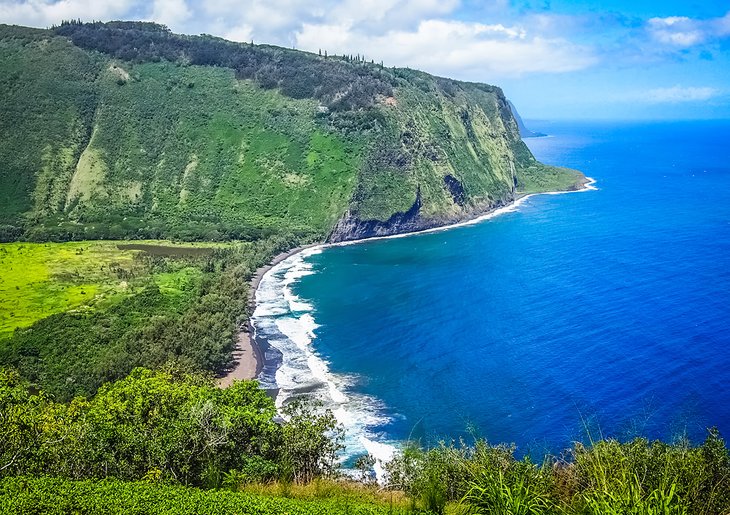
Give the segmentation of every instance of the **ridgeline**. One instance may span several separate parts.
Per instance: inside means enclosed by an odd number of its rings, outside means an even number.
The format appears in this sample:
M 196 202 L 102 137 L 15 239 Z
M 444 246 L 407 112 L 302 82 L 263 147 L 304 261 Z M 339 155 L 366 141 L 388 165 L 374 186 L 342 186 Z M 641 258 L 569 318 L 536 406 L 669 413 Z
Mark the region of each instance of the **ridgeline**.
M 176 238 L 188 240 L 254 239 L 284 233 L 311 240 L 342 240 L 416 230 L 462 220 L 511 201 L 518 193 L 575 188 L 583 178 L 578 172 L 538 164 L 523 142 L 506 98 L 498 87 L 451 80 L 408 69 L 387 68 L 358 56 L 328 56 L 264 45 L 234 43 L 209 36 L 175 35 L 162 25 L 139 22 L 104 23 L 68 23 L 46 30 L 0 25 L 0 222 L 0 240 L 64 241 L 85 239 Z
M 250 315 L 247 300 L 253 272 L 279 253 L 307 242 L 338 241 L 419 230 L 466 219 L 506 204 L 525 193 L 577 189 L 587 180 L 579 172 L 538 163 L 523 142 L 509 103 L 498 87 L 451 80 L 408 69 L 388 68 L 359 56 L 336 56 L 173 33 L 161 25 L 139 22 L 65 23 L 47 30 L 0 25 L 0 243 L 0 343 L 0 513 L 386 513 L 727 514 L 730 503 L 730 454 L 719 434 L 711 429 L 703 444 L 602 440 L 578 444 L 539 465 L 515 457 L 515 447 L 485 443 L 445 442 L 431 450 L 408 444 L 388 466 L 388 484 L 373 485 L 368 455 L 358 461 L 362 481 L 343 480 L 337 457 L 343 435 L 332 413 L 297 402 L 283 408 L 288 421 L 278 420 L 275 403 L 252 380 L 217 389 L 213 377 L 229 370 L 237 333 Z M 92 240 L 137 240 L 134 245 Z

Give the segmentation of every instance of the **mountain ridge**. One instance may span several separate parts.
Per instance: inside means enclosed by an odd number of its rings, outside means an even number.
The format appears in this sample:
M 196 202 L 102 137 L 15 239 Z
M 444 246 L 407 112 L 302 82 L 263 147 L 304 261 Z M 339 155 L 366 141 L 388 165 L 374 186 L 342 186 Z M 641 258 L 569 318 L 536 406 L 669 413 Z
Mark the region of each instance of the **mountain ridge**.
M 0 210 L 0 239 L 48 240 L 166 238 L 197 240 L 254 239 L 284 232 L 305 241 L 334 241 L 414 230 L 452 223 L 508 203 L 521 193 L 574 188 L 583 182 L 581 173 L 539 164 L 521 140 L 518 127 L 503 92 L 495 86 L 455 81 L 404 68 L 387 68 L 358 56 L 328 56 L 271 46 L 233 43 L 209 36 L 174 35 L 166 27 L 147 22 L 67 23 L 46 30 L 0 25 L 0 84 L 3 88 L 0 157 L 0 184 L 4 203 Z

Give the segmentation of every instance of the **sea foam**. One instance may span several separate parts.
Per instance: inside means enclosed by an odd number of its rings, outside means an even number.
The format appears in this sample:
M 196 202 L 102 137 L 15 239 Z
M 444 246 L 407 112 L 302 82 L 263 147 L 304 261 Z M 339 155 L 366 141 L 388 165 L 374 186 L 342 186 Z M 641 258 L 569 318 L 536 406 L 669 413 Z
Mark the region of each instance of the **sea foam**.
M 295 398 L 305 396 L 320 401 L 324 407 L 330 409 L 338 422 L 345 430 L 344 451 L 341 457 L 342 462 L 350 462 L 356 457 L 368 453 L 376 459 L 374 470 L 378 479 L 382 481 L 384 477 L 384 462 L 392 458 L 396 448 L 393 443 L 385 441 L 373 428 L 387 423 L 389 419 L 384 415 L 384 406 L 376 399 L 350 390 L 358 377 L 332 373 L 328 362 L 316 352 L 312 344 L 319 326 L 315 319 L 313 306 L 296 295 L 292 288 L 303 277 L 315 273 L 307 258 L 322 251 L 322 247 L 311 247 L 282 261 L 273 267 L 263 276 L 256 293 L 256 308 L 252 317 L 252 324 L 257 338 L 263 338 L 269 348 L 265 358 L 277 360 L 274 374 L 267 374 L 265 366 L 259 380 L 264 388 L 277 389 L 276 404 L 279 409 Z
M 319 326 L 315 319 L 314 306 L 294 293 L 293 288 L 301 278 L 316 273 L 308 258 L 322 252 L 326 247 L 356 244 L 360 241 L 310 247 L 281 261 L 264 274 L 256 292 L 256 308 L 251 319 L 256 338 L 263 338 L 269 348 L 265 352 L 265 361 L 275 362 L 274 366 L 266 366 L 258 378 L 263 388 L 278 390 L 275 406 L 281 408 L 294 398 L 305 396 L 319 401 L 332 412 L 345 431 L 343 462 L 351 462 L 356 457 L 367 454 L 375 458 L 374 471 L 379 482 L 384 481 L 386 476 L 385 466 L 393 457 L 398 447 L 398 442 L 389 441 L 374 429 L 388 423 L 390 419 L 382 402 L 375 398 L 352 390 L 358 378 L 353 375 L 333 373 L 325 359 L 317 353 L 312 344 Z M 533 195 L 525 195 L 508 205 L 476 218 L 448 226 L 434 228 L 421 232 L 434 232 L 478 223 L 514 211 Z M 372 239 L 409 237 L 413 234 L 399 234 Z M 595 189 L 592 178 L 581 191 Z

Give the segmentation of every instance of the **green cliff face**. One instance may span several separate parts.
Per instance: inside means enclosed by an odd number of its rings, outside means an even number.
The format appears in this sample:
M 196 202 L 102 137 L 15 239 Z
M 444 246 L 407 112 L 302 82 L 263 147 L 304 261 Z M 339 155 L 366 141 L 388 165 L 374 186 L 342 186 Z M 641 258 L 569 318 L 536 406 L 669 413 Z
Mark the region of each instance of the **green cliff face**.
M 130 22 L 102 24 L 68 24 L 47 31 L 0 25 L 0 239 L 74 239 L 119 238 L 250 239 L 283 232 L 305 239 L 334 241 L 421 229 L 462 219 L 506 203 L 522 192 L 573 188 L 583 177 L 577 172 L 539 165 L 521 140 L 506 99 L 498 88 L 443 79 L 407 69 L 388 69 L 352 56 L 322 56 L 274 47 L 231 43 L 217 38 L 178 36 L 155 24 Z

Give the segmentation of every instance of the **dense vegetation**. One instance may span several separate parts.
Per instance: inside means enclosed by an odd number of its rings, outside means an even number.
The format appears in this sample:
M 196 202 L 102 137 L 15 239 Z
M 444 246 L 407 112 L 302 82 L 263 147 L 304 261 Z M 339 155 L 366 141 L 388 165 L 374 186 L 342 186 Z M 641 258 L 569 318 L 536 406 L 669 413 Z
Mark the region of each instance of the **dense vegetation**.
M 306 497 L 308 492 L 285 486 L 336 477 L 341 432 L 331 414 L 297 402 L 286 408 L 287 423 L 276 423 L 274 402 L 252 381 L 238 382 L 228 389 L 215 388 L 208 378 L 167 367 L 158 372 L 137 368 L 127 378 L 103 386 L 95 396 L 58 404 L 43 392 L 32 391 L 14 370 L 0 369 L 0 477 L 0 509 L 30 513 L 120 513 L 168 513 L 177 508 L 182 513 L 275 513 L 288 508 L 294 513 L 369 513 L 394 512 L 386 496 L 376 494 L 374 487 L 351 488 L 347 483 L 314 483 L 314 502 L 285 500 L 282 496 Z M 388 465 L 388 489 L 403 490 L 409 499 L 396 495 L 397 512 L 406 507 L 438 513 L 461 511 L 495 514 L 678 514 L 725 515 L 730 509 L 730 455 L 721 437 L 712 429 L 704 443 L 696 447 L 683 440 L 671 445 L 639 439 L 623 443 L 611 439 L 576 445 L 560 458 L 548 458 L 539 466 L 528 458 L 516 459 L 514 447 L 492 446 L 481 440 L 471 445 L 451 443 L 425 450 L 410 445 Z M 173 485 L 242 490 L 247 493 L 202 491 Z M 275 490 L 254 485 L 278 482 Z
M 197 244 L 175 245 L 168 242 L 143 242 L 141 247 L 133 249 L 128 245 L 107 241 L 64 243 L 26 243 L 0 244 L 0 265 L 2 272 L 0 279 L 0 338 L 9 337 L 16 328 L 29 326 L 40 319 L 69 310 L 110 307 L 126 297 L 140 292 L 147 286 L 156 285 L 164 295 L 182 302 L 187 294 L 196 288 L 203 276 L 202 266 L 215 259 L 224 250 L 223 244 Z M 149 250 L 163 250 L 166 256 L 149 254 Z
M 536 514 L 635 515 L 670 514 L 724 515 L 730 512 L 730 455 L 724 442 L 715 430 L 711 430 L 702 446 L 693 446 L 683 438 L 673 444 L 639 438 L 626 442 L 609 439 L 598 440 L 587 445 L 577 443 L 560 458 L 547 457 L 542 464 L 535 464 L 529 458 L 515 459 L 515 447 L 502 445 L 491 446 L 480 439 L 472 445 L 450 443 L 426 450 L 413 446 L 406 448 L 389 466 L 391 485 L 403 488 L 424 506 L 438 513 L 443 512 L 449 502 L 458 501 L 472 513 L 499 514 Z
M 0 233 L 0 240 L 29 239 L 33 241 L 136 238 L 199 240 L 254 239 L 285 233 L 308 239 L 324 239 L 346 213 L 356 219 L 385 221 L 411 208 L 419 194 L 419 227 L 444 223 L 510 200 L 518 187 L 530 190 L 572 187 L 580 177 L 577 173 L 539 165 L 521 140 L 506 99 L 497 87 L 448 80 L 407 69 L 389 69 L 356 57 L 319 55 L 262 45 L 232 43 L 208 36 L 180 36 L 156 24 L 132 22 L 66 23 L 49 31 L 0 26 Z
M 304 500 L 280 496 L 260 495 L 224 490 L 203 490 L 178 485 L 154 484 L 143 482 L 124 482 L 116 480 L 90 481 L 70 481 L 57 478 L 13 477 L 0 480 L 0 515 L 31 514 L 63 515 L 68 514 L 103 515 L 227 515 L 257 514 L 320 515 L 395 515 L 413 512 L 409 509 L 341 495 L 341 489 L 333 486 L 328 493 L 314 499 Z
M 0 470 L 4 475 L 17 474 L 53 475 L 76 479 L 114 477 L 127 480 L 148 479 L 204 486 L 221 486 L 224 472 L 240 482 L 263 481 L 275 478 L 306 481 L 332 473 L 338 446 L 337 426 L 331 413 L 316 413 L 309 407 L 296 402 L 287 408 L 288 424 L 281 425 L 274 421 L 276 410 L 271 398 L 252 381 L 240 381 L 225 389 L 216 388 L 210 379 L 169 367 L 160 371 L 137 368 L 125 379 L 104 386 L 91 398 L 78 397 L 67 403 L 55 402 L 43 392 L 32 393 L 14 370 L 0 369 Z
M 147 22 L 80 23 L 71 21 L 54 28 L 55 33 L 68 37 L 79 47 L 99 51 L 122 60 L 136 62 L 186 62 L 193 65 L 226 67 L 234 70 L 239 79 L 252 79 L 261 87 L 268 89 L 279 88 L 284 95 L 297 99 L 315 98 L 332 111 L 350 111 L 374 106 L 378 96 L 392 96 L 396 83 L 395 76 L 374 63 L 367 63 L 361 57 L 316 55 L 272 46 L 238 44 L 210 36 L 193 37 L 174 34 L 164 26 Z
M 279 237 L 268 240 L 208 248 L 208 253 L 185 254 L 186 247 L 156 244 L 147 246 L 148 252 L 136 251 L 136 258 L 118 259 L 119 250 L 112 254 L 116 261 L 95 262 L 95 248 L 109 249 L 109 243 L 69 243 L 48 247 L 41 245 L 34 250 L 49 253 L 68 269 L 62 277 L 65 285 L 74 292 L 88 284 L 90 270 L 117 281 L 112 294 L 96 299 L 91 288 L 81 297 L 88 298 L 86 307 L 48 316 L 26 328 L 22 327 L 0 339 L 0 363 L 16 367 L 26 378 L 58 399 L 69 400 L 77 395 L 93 395 L 103 383 L 123 378 L 136 366 L 159 367 L 171 363 L 188 371 L 222 373 L 229 366 L 239 327 L 247 318 L 249 281 L 254 271 L 277 253 L 293 245 L 293 240 Z M 26 298 L 25 314 L 55 303 L 33 302 L 33 292 L 56 291 L 61 299 L 66 299 L 66 291 L 55 282 L 48 285 L 29 283 L 17 292 L 12 284 L 6 284 L 13 276 L 0 280 L 0 291 L 4 297 L 16 293 Z M 72 265 L 80 258 L 85 259 L 86 270 Z M 24 246 L 18 252 L 33 252 L 33 246 Z M 16 274 L 27 274 L 29 269 L 20 267 Z M 20 245 L 6 244 L 2 249 Z M 112 269 L 100 271 L 101 266 Z M 150 249 L 158 254 L 150 256 Z

